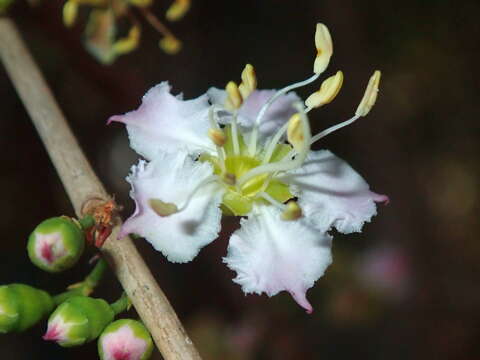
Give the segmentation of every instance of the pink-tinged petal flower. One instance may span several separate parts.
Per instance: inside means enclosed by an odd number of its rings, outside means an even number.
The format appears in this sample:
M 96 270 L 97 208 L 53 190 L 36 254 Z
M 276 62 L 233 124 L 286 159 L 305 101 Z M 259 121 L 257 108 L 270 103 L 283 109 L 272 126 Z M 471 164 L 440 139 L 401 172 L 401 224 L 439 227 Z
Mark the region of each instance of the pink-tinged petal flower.
M 331 236 L 318 230 L 311 226 L 303 219 L 292 221 L 281 221 L 281 212 L 273 207 L 263 206 L 258 208 L 258 213 L 251 216 L 247 219 L 242 219 L 240 228 L 231 236 L 227 256 L 224 260 L 229 268 L 237 272 L 237 276 L 234 281 L 242 286 L 243 292 L 260 294 L 264 292 L 269 296 L 273 296 L 282 291 L 288 291 L 299 305 L 309 313 L 313 312 L 313 308 L 306 298 L 306 292 L 323 274 L 332 261 L 331 252 Z
M 263 137 L 269 136 L 275 133 L 296 111 L 293 106 L 294 102 L 302 101 L 293 91 L 284 95 L 280 96 L 269 108 L 263 117 L 259 129 L 259 134 Z M 276 90 L 254 90 L 242 105 L 238 112 L 238 122 L 247 131 L 251 129 L 261 108 L 276 92 Z M 223 106 L 226 99 L 226 91 L 215 88 L 210 88 L 207 93 L 212 104 Z M 231 120 L 231 115 L 224 112 L 220 120 L 227 123 Z
M 129 319 L 122 319 L 111 323 L 104 331 L 99 340 L 98 347 L 101 360 L 145 360 L 149 358 L 153 348 L 153 344 L 150 336 L 147 330 L 140 322 Z
M 125 114 L 110 117 L 108 123 L 115 121 L 126 124 L 131 146 L 135 151 L 149 160 L 154 158 L 159 150 L 174 152 L 183 149 L 193 154 L 214 150 L 215 146 L 207 136 L 209 127 L 208 112 L 209 104 L 206 94 L 196 99 L 183 101 L 180 96 L 175 96 L 170 93 L 171 86 L 166 82 L 162 82 L 148 91 L 143 98 L 141 106 L 136 110 Z
M 48 327 L 46 333 L 42 336 L 43 340 L 57 342 L 59 343 L 67 340 L 69 331 L 73 325 L 71 323 L 65 322 L 61 316 L 57 316 L 48 323 Z
M 295 191 L 299 198 L 299 203 L 305 216 L 322 231 L 327 231 L 333 226 L 340 232 L 345 233 L 360 232 L 364 223 L 370 221 L 373 216 L 377 214 L 376 207 L 376 202 L 388 203 L 388 196 L 380 195 L 370 191 L 369 186 L 363 178 L 344 161 L 327 150 L 321 151 L 313 151 L 309 154 L 305 163 L 299 168 L 285 175 L 282 180 L 295 186 Z
M 136 209 L 133 215 L 124 223 L 120 236 L 124 236 L 130 233 L 134 233 L 146 238 L 156 250 L 161 251 L 171 262 L 187 262 L 192 260 L 203 246 L 207 245 L 217 237 L 220 227 L 221 211 L 219 207 L 223 192 L 215 182 L 207 182 L 213 173 L 212 165 L 194 160 L 186 152 L 180 151 L 175 154 L 159 152 L 153 161 L 149 163 L 141 160 L 138 165 L 132 167 L 132 172 L 127 179 L 132 185 L 131 197 L 135 200 Z M 175 206 L 180 211 L 161 216 L 152 204 L 152 200 Z

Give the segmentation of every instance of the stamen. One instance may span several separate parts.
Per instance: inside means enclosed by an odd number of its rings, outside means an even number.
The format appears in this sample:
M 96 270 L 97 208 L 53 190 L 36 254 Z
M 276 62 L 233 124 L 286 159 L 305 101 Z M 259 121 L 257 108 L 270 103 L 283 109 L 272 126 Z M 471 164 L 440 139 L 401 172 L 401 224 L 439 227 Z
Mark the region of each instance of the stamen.
M 232 121 L 232 138 L 234 155 L 239 155 L 240 153 L 239 141 L 238 134 L 237 115 L 237 111 L 235 110 L 233 114 Z
M 327 67 L 329 63 L 331 57 L 333 53 L 333 48 L 331 36 L 327 27 L 323 23 L 318 23 L 316 27 L 315 39 L 315 43 L 317 51 L 317 55 L 314 64 L 314 73 L 319 74 L 323 72 Z
M 289 119 L 288 123 L 287 134 L 287 138 L 289 142 L 297 152 L 303 148 L 305 141 L 303 134 L 303 126 L 300 115 L 296 113 Z
M 181 47 L 181 43 L 169 29 L 147 8 L 143 7 L 138 7 L 139 10 L 145 18 L 151 25 L 153 28 L 163 35 L 163 39 L 160 40 L 159 45 L 163 50 L 169 54 L 174 54 L 178 52 Z
M 335 75 L 328 78 L 322 82 L 320 89 L 312 94 L 306 99 L 305 103 L 307 107 L 307 112 L 313 108 L 317 108 L 329 103 L 334 100 L 341 88 L 343 83 L 343 75 L 342 71 L 338 71 Z
M 251 64 L 247 64 L 242 72 L 241 77 L 242 81 L 240 85 L 239 86 L 239 90 L 243 99 L 244 102 L 248 97 L 257 87 L 257 82 L 256 75 L 254 69 L 254 68 Z
M 286 205 L 283 204 L 276 200 L 267 193 L 265 192 L 261 192 L 256 195 L 266 200 L 273 205 L 282 211 L 282 212 L 286 210 Z
M 331 127 L 317 134 L 311 138 L 311 144 L 312 144 L 322 138 L 339 129 L 349 125 L 356 121 L 356 120 L 361 117 L 358 115 L 356 115 L 350 119 L 338 124 Z
M 255 156 L 258 134 L 258 129 L 261 121 L 263 117 L 273 103 L 281 96 L 294 89 L 305 86 L 317 80 L 320 74 L 315 74 L 307 79 L 303 81 L 296 83 L 290 85 L 278 91 L 263 105 L 258 114 L 256 118 L 255 123 L 252 130 L 252 134 L 249 145 L 249 153 L 251 156 Z
M 366 116 L 374 105 L 376 101 L 377 97 L 379 84 L 381 75 L 380 71 L 376 70 L 372 76 L 371 76 L 363 97 L 356 111 L 354 116 L 348 120 L 333 126 L 313 136 L 311 140 L 311 144 L 326 136 L 335 131 L 351 124 L 361 117 Z
M 176 21 L 183 17 L 190 7 L 190 0 L 175 0 L 173 4 L 169 7 L 165 15 L 166 18 L 170 21 Z
M 148 200 L 149 205 L 156 214 L 162 217 L 166 217 L 178 212 L 179 210 L 176 205 L 177 204 L 162 201 L 162 200 L 154 198 Z
M 288 127 L 289 122 L 287 121 L 277 132 L 271 139 L 266 149 L 266 152 L 261 164 L 265 164 L 269 162 L 272 155 L 275 149 L 281 138 L 287 129 Z
M 381 74 L 380 70 L 376 70 L 369 80 L 366 90 L 362 99 L 355 113 L 357 116 L 361 116 L 363 117 L 367 115 L 376 102 Z
M 243 101 L 242 96 L 240 92 L 236 83 L 232 81 L 230 81 L 226 86 L 227 98 L 224 105 L 225 108 L 230 111 L 238 109 L 242 104 Z
M 199 189 L 211 183 L 219 180 L 219 177 L 216 175 L 210 175 L 197 185 L 194 189 L 188 196 L 185 203 L 180 208 L 179 207 L 177 212 L 180 212 L 186 209 L 190 202 Z
M 208 131 L 208 135 L 209 137 L 216 146 L 221 147 L 224 145 L 227 139 L 225 133 L 220 129 L 214 129 L 210 128 Z
M 256 176 L 266 173 L 274 173 L 280 171 L 286 171 L 294 169 L 300 167 L 303 163 L 310 149 L 311 137 L 310 126 L 302 104 L 298 103 L 294 105 L 299 113 L 301 120 L 303 132 L 304 142 L 304 146 L 294 159 L 261 165 L 257 167 L 252 169 L 243 175 L 239 178 L 238 183 L 240 187 L 244 184 L 249 180 Z
M 296 201 L 292 200 L 290 200 L 286 205 L 284 210 L 281 216 L 281 219 L 285 221 L 292 221 L 297 219 L 303 216 L 303 214 L 302 210 Z
M 211 129 L 209 129 L 209 137 L 210 135 L 210 131 L 222 131 L 223 134 L 223 132 L 218 125 L 217 121 L 215 119 L 215 115 L 214 106 L 209 107 L 209 113 L 208 113 Z M 222 172 L 223 174 L 226 170 L 224 151 L 223 147 L 222 147 L 215 143 L 215 140 L 214 142 L 216 146 L 217 155 L 219 160 L 219 164 Z

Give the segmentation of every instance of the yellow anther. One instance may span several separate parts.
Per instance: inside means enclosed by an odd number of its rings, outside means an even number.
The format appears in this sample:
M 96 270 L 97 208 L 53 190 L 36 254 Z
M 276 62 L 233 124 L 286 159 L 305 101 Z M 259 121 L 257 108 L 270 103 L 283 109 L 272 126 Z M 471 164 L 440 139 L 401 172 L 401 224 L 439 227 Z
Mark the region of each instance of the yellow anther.
M 222 147 L 225 143 L 227 140 L 227 138 L 224 132 L 220 129 L 214 129 L 212 128 L 208 130 L 208 134 L 209 138 L 213 141 L 214 144 L 220 147 Z
M 228 185 L 232 186 L 236 184 L 236 177 L 235 175 L 230 173 L 226 173 L 223 177 L 223 181 Z
M 331 36 L 329 31 L 327 27 L 322 23 L 318 23 L 316 29 L 315 38 L 315 42 L 317 53 L 316 58 L 314 64 L 314 73 L 319 74 L 323 72 L 327 67 L 333 52 L 333 48 Z
M 182 44 L 178 39 L 173 36 L 167 36 L 163 38 L 162 38 L 159 43 L 160 48 L 168 54 L 173 55 L 179 52 L 181 48 Z
M 298 151 L 302 149 L 305 141 L 303 125 L 300 114 L 296 113 L 296 114 L 292 115 L 288 123 L 287 134 L 287 138 L 289 142 L 294 148 L 294 149 Z
M 247 64 L 242 72 L 241 77 L 242 81 L 240 85 L 239 86 L 239 90 L 243 99 L 244 102 L 252 92 L 256 89 L 257 85 L 257 81 L 255 72 L 254 68 L 251 64 Z
M 319 90 L 309 96 L 305 102 L 306 106 L 310 108 L 315 108 L 320 107 L 331 102 L 336 97 L 340 90 L 342 86 L 343 82 L 343 75 L 342 71 L 338 71 L 335 75 L 328 78 L 323 82 Z
M 281 215 L 281 219 L 285 221 L 292 221 L 302 217 L 302 210 L 296 201 L 290 200 L 286 205 L 286 206 L 284 210 Z
M 127 36 L 123 38 L 116 41 L 113 45 L 113 49 L 116 54 L 124 54 L 133 51 L 138 46 L 141 33 L 139 26 L 136 25 L 131 27 Z
M 166 18 L 170 21 L 174 21 L 178 20 L 184 16 L 185 14 L 189 9 L 191 4 L 191 0 L 175 0 L 171 6 L 168 9 L 166 13 Z
M 366 90 L 362 99 L 355 113 L 358 116 L 366 116 L 374 105 L 376 101 L 379 89 L 379 85 L 381 76 L 381 72 L 378 70 L 376 70 L 369 80 Z
M 63 21 L 65 26 L 70 27 L 74 25 L 78 12 L 78 3 L 74 1 L 70 0 L 64 4 L 63 9 Z
M 239 108 L 242 104 L 243 100 L 242 101 L 242 96 L 236 83 L 232 81 L 230 81 L 227 85 L 226 87 L 227 97 L 225 104 L 225 108 L 228 110 L 234 110 Z
M 162 217 L 170 216 L 171 215 L 178 212 L 178 207 L 173 203 L 163 202 L 162 200 L 153 198 L 148 200 L 149 205 L 156 214 Z

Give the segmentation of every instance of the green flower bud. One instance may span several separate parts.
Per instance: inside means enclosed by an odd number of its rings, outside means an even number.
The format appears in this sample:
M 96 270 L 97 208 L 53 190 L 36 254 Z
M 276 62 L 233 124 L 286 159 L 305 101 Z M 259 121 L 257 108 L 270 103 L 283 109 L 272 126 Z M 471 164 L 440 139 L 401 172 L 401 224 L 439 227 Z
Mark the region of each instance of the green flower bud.
M 23 331 L 37 323 L 42 318 L 53 310 L 54 306 L 54 302 L 51 296 L 45 291 L 23 284 L 12 284 L 0 286 L 0 333 L 17 332 Z
M 149 359 L 153 350 L 153 343 L 150 335 L 148 331 L 142 323 L 136 320 L 128 319 L 121 319 L 114 322 L 107 326 L 98 340 L 98 351 L 101 360 L 120 360 L 124 359 L 135 360 L 145 360 Z
M 114 313 L 109 304 L 102 299 L 97 299 L 81 296 L 75 296 L 64 301 L 51 315 L 48 321 L 48 326 L 47 331 L 43 337 L 44 340 L 54 341 L 64 347 L 78 346 L 97 338 L 105 327 L 114 319 Z
M 79 226 L 74 221 L 67 217 L 54 217 L 46 220 L 39 224 L 30 235 L 27 246 L 28 254 L 32 262 L 40 268 L 48 272 L 61 272 L 73 266 L 78 260 L 83 253 L 85 241 L 83 232 Z

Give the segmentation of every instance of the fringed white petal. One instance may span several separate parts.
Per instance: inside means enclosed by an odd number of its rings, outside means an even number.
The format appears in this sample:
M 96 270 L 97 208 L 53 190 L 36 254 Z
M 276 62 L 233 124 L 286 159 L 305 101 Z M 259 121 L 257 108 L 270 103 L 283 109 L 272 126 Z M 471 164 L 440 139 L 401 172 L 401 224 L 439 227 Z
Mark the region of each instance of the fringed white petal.
M 210 164 L 194 161 L 185 151 L 180 151 L 175 154 L 159 152 L 153 161 L 149 163 L 141 160 L 138 165 L 132 167 L 132 171 L 127 179 L 132 186 L 131 195 L 136 204 L 136 209 L 133 215 L 124 223 L 120 236 L 124 236 L 130 233 L 134 233 L 146 238 L 153 245 L 156 250 L 161 251 L 171 262 L 187 262 L 192 260 L 198 253 L 201 248 L 214 240 L 217 236 L 220 229 L 221 210 L 219 208 L 222 192 L 216 183 L 210 183 L 201 187 L 198 191 L 194 191 L 205 179 L 212 175 L 213 171 Z M 166 216 L 159 216 L 151 207 L 149 203 L 150 199 L 157 199 L 167 203 L 173 203 L 180 209 L 194 192 L 194 194 L 185 210 Z
M 192 154 L 197 155 L 202 152 L 211 152 L 216 148 L 208 137 L 209 122 L 208 115 L 209 104 L 207 95 L 191 100 L 183 101 L 181 95 L 175 96 L 170 93 L 171 86 L 167 82 L 163 82 L 148 91 L 143 98 L 141 106 L 137 110 L 121 115 L 112 116 L 108 122 L 116 121 L 126 124 L 131 146 L 136 152 L 150 160 L 154 158 L 159 150 L 167 152 L 175 152 L 179 150 L 185 150 Z
M 296 111 L 292 104 L 301 100 L 293 91 L 287 94 L 280 96 L 270 107 L 262 119 L 259 129 L 259 133 L 262 139 L 275 133 Z M 250 95 L 238 111 L 238 123 L 243 127 L 245 132 L 250 131 L 254 124 L 257 116 L 262 107 L 276 92 L 276 90 L 255 90 Z M 226 99 L 226 91 L 216 88 L 210 88 L 207 93 L 211 103 L 218 106 L 223 107 Z M 231 120 L 231 114 L 225 111 L 220 111 L 220 122 L 228 124 Z
M 318 230 L 311 226 L 303 219 L 292 221 L 284 221 L 280 219 L 281 211 L 271 206 L 262 206 L 257 208 L 258 212 L 241 221 L 241 228 L 231 236 L 228 248 L 228 255 L 224 259 L 229 268 L 238 273 L 234 281 L 242 286 L 243 292 L 260 294 L 264 292 L 270 297 L 281 291 L 288 291 L 299 305 L 309 313 L 313 312 L 313 308 L 306 298 L 306 292 L 323 274 L 332 261 L 331 254 L 331 236 Z
M 311 151 L 302 167 L 283 176 L 281 180 L 295 186 L 296 194 L 299 198 L 299 203 L 305 216 L 322 231 L 328 231 L 332 226 L 342 233 L 360 232 L 364 223 L 370 221 L 373 216 L 377 214 L 376 207 L 376 202 L 388 202 L 388 196 L 380 195 L 370 191 L 369 186 L 363 178 L 344 161 L 327 150 Z

